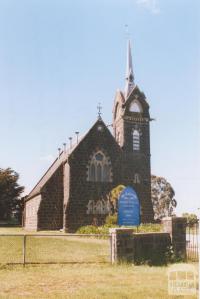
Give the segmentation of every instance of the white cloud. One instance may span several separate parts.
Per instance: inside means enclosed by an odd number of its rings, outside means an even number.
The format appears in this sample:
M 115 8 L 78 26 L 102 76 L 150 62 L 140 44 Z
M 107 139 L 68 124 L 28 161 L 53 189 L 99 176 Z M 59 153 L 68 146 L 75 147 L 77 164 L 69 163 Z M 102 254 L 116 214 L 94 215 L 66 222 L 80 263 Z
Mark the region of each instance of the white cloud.
M 54 159 L 53 155 L 50 154 L 45 156 L 40 157 L 41 162 L 42 161 L 49 162 L 53 162 L 54 160 Z
M 143 7 L 148 10 L 153 14 L 158 14 L 160 13 L 160 9 L 158 5 L 158 0 L 137 0 L 137 4 Z

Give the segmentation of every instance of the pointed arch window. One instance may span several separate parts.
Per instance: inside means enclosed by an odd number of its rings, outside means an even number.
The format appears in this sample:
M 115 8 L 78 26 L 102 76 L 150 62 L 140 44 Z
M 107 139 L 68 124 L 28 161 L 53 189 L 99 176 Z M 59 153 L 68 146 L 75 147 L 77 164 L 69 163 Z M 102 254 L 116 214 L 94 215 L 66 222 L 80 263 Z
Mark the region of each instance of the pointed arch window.
M 134 129 L 133 132 L 133 150 L 135 151 L 139 151 L 140 149 L 140 132 L 136 129 Z
M 129 110 L 131 112 L 142 113 L 143 112 L 141 104 L 140 105 L 139 101 L 135 100 L 133 100 L 130 105 Z
M 89 163 L 88 168 L 88 175 L 87 179 L 88 181 L 97 182 L 112 182 L 112 172 L 110 159 L 101 151 L 99 151 L 94 154 L 93 155 Z

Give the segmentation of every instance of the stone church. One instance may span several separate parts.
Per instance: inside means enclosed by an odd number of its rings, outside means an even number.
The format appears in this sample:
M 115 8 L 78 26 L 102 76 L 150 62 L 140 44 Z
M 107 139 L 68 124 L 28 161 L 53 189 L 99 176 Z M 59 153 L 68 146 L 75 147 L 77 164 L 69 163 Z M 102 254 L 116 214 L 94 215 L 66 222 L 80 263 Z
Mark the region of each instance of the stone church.
M 58 157 L 43 176 L 27 197 L 25 202 L 24 217 L 24 225 L 25 229 L 39 230 L 54 230 L 63 229 L 72 233 L 82 226 L 92 224 L 103 224 L 107 215 L 113 212 L 113 208 L 108 195 L 111 190 L 119 185 L 129 186 L 133 187 L 137 194 L 140 201 L 141 211 L 140 210 L 141 222 L 153 222 L 154 217 L 151 199 L 151 180 L 150 157 L 150 122 L 149 107 L 144 94 L 135 83 L 132 62 L 131 48 L 130 41 L 128 41 L 127 54 L 127 63 L 125 88 L 124 92 L 118 90 L 115 97 L 113 109 L 113 121 L 112 125 L 113 131 L 113 135 L 99 114 L 98 118 L 86 134 L 73 146 L 60 152 Z

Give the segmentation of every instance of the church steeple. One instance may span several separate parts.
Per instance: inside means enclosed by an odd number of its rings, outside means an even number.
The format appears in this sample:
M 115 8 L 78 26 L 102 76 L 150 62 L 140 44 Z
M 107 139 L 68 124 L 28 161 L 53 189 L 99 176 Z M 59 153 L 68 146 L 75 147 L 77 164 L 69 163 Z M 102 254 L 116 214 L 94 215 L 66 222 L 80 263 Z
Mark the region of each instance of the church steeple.
M 126 75 L 125 92 L 124 91 L 125 99 L 126 100 L 128 96 L 135 86 L 134 80 L 134 76 L 132 62 L 131 45 L 130 40 L 128 40 L 127 47 L 127 58 Z
M 130 40 L 128 40 L 127 57 L 126 84 L 124 92 L 117 90 L 114 103 L 113 116 L 113 131 L 115 139 L 121 148 L 122 152 L 122 163 L 121 165 L 122 169 L 121 171 L 123 179 L 122 184 L 126 186 L 132 186 L 138 194 L 141 205 L 141 222 L 148 222 L 153 220 L 153 209 L 151 199 L 151 180 L 150 149 L 150 120 L 149 107 L 145 95 L 134 82 L 134 77 L 132 61 L 131 48 Z

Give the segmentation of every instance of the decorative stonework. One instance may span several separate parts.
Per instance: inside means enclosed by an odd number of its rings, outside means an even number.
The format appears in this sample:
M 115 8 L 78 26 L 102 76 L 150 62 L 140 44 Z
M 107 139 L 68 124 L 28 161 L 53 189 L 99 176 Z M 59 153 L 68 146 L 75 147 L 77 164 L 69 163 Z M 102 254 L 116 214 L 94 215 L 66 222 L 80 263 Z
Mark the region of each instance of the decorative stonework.
M 85 213 L 92 215 L 107 215 L 111 213 L 112 207 L 109 200 L 100 199 L 102 200 L 93 201 L 95 200 L 90 200 L 87 205 L 87 212 Z
M 131 103 L 129 107 L 129 111 L 132 112 L 138 113 L 142 113 L 143 111 L 142 107 L 140 103 L 137 99 L 134 99 Z
M 87 181 L 94 182 L 112 182 L 112 168 L 110 158 L 104 153 L 102 149 L 95 152 L 94 152 L 90 158 L 90 160 L 87 167 Z

